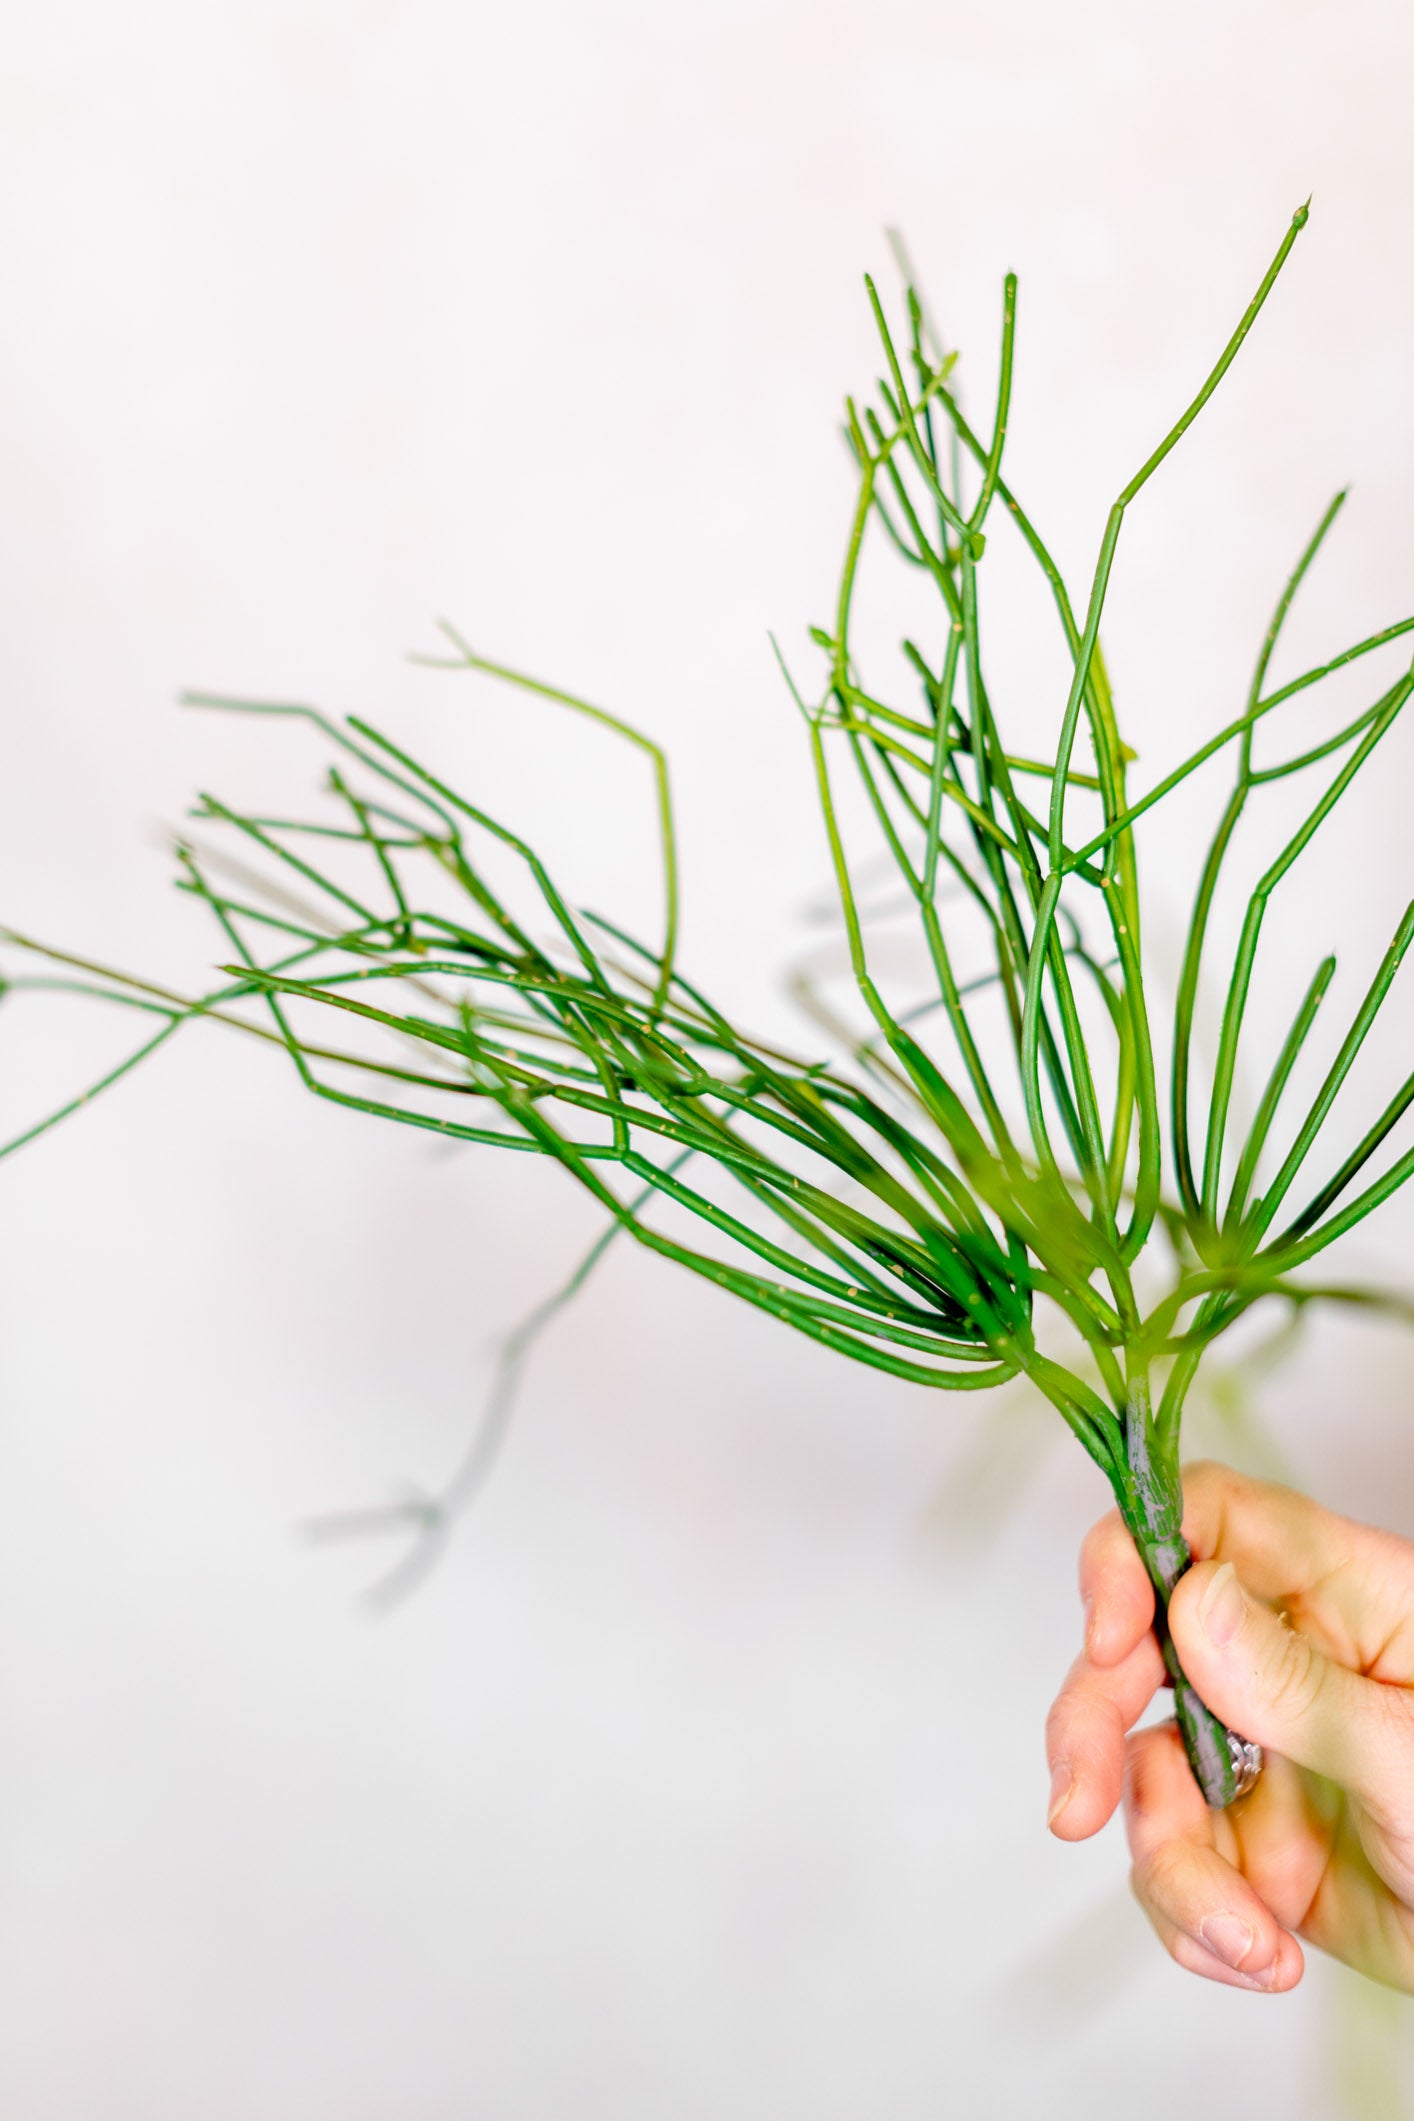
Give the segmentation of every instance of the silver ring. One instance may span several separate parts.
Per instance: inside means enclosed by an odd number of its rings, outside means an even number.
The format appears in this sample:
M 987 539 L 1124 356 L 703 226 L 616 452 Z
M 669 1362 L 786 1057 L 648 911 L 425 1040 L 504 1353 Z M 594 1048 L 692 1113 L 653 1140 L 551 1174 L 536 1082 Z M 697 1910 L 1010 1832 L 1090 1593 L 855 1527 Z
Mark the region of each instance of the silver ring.
M 1248 1740 L 1229 1730 L 1226 1735 L 1235 1779 L 1234 1800 L 1248 1794 L 1256 1784 L 1263 1768 L 1263 1750 L 1260 1743 Z

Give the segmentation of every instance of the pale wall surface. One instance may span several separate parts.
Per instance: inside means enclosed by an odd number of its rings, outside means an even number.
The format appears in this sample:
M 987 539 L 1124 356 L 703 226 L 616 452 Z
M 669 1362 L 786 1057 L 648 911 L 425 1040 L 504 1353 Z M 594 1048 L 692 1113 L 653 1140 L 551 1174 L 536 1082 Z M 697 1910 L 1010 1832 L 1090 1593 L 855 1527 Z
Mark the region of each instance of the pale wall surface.
M 1126 1899 L 1120 1837 L 1067 1851 L 1043 1834 L 1042 1712 L 1077 1637 L 1073 1551 L 1102 1496 L 1080 1453 L 1029 1416 L 940 1402 L 843 1365 L 646 1260 L 619 1257 L 544 1349 L 506 1462 L 441 1575 L 393 1621 L 366 1623 L 353 1604 L 373 1557 L 301 1547 L 300 1518 L 446 1472 L 471 1421 L 493 1338 L 568 1267 L 594 1226 L 551 1174 L 453 1154 L 310 1105 L 273 1060 L 194 1033 L 112 1099 L 4 1168 L 0 1636 L 0 2110 L 20 2121 L 809 2121 L 1145 2111 L 1167 2121 L 1261 2084 L 1264 2113 L 1339 2113 L 1338 1985 L 1323 1968 L 1278 2003 L 1199 1986 L 1166 1963 Z M 1108 504 L 1223 340 L 1295 204 L 1314 191 L 1313 224 L 1223 402 L 1136 514 L 1109 644 L 1131 740 L 1160 758 L 1237 696 L 1276 585 L 1335 485 L 1356 493 L 1302 643 L 1329 647 L 1414 605 L 1412 18 L 1394 5 L 755 5 L 51 4 L 0 18 L 0 526 L 7 621 L 1 640 L 0 918 L 179 981 L 201 977 L 212 938 L 168 888 L 161 838 L 196 786 L 300 800 L 321 762 L 294 740 L 176 713 L 177 689 L 199 683 L 373 711 L 567 857 L 591 901 L 649 891 L 647 825 L 600 830 L 601 802 L 646 815 L 632 766 L 528 707 L 518 717 L 402 662 L 445 611 L 484 646 L 610 701 L 670 745 L 684 817 L 689 961 L 764 1022 L 824 861 L 799 735 L 764 646 L 826 609 L 849 499 L 834 429 L 841 395 L 875 372 L 859 270 L 888 267 L 880 228 L 899 220 L 986 396 L 1002 269 L 1023 281 L 1013 471 L 1083 580 Z M 1405 1344 L 1373 1329 L 1322 1338 L 1259 1393 L 1297 1475 L 1335 1503 L 1414 1530 Z M 1372 936 L 1409 889 L 1407 741 L 1342 842 L 1355 879 L 1297 898 L 1298 919 Z M 119 1039 L 82 1012 L 17 1002 L 0 1017 L 0 1101 L 8 1124 L 79 1085 Z M 1022 1498 L 988 1537 L 988 1443 Z M 1391 1217 L 1350 1267 L 1408 1255 L 1409 1221 Z M 1167 866 L 1150 917 L 1176 926 L 1189 883 Z

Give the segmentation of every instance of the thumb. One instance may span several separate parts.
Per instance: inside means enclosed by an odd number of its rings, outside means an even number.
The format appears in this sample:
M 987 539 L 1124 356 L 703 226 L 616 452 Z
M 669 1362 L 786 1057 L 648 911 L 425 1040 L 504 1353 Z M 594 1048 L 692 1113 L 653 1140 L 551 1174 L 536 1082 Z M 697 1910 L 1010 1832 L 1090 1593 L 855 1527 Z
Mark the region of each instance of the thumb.
M 1204 1562 L 1189 1569 L 1176 1588 L 1170 1605 L 1170 1628 L 1183 1668 L 1207 1705 L 1235 1731 L 1342 1785 L 1378 1813 L 1414 1795 L 1414 1717 L 1406 1690 L 1370 1680 L 1327 1658 L 1311 1641 L 1246 1592 L 1230 1563 Z

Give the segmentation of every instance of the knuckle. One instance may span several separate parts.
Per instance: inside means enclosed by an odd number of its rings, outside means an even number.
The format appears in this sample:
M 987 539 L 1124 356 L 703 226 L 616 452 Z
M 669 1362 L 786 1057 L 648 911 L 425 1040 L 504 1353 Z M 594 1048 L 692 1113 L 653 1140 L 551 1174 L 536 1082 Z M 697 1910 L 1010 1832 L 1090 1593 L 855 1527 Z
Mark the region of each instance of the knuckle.
M 1208 1499 L 1238 1495 L 1247 1492 L 1251 1485 L 1247 1478 L 1221 1462 L 1213 1459 L 1202 1458 L 1186 1462 L 1182 1468 L 1181 1477 L 1185 1494 Z
M 1308 1724 L 1319 1715 L 1328 1689 L 1328 1668 L 1325 1660 L 1308 1639 L 1294 1629 L 1279 1627 L 1274 1634 L 1265 1678 L 1268 1703 L 1287 1723 L 1300 1726 Z
M 1125 1744 L 1124 1767 L 1124 1798 L 1126 1813 L 1133 1827 L 1140 1828 L 1156 1807 L 1156 1776 L 1162 1765 L 1162 1753 L 1174 1728 L 1171 1724 L 1149 1726 L 1130 1734 Z
M 1183 1520 L 1184 1530 L 1196 1559 L 1209 1558 L 1222 1547 L 1225 1521 L 1229 1509 L 1239 1502 L 1249 1484 L 1228 1466 L 1214 1459 L 1196 1459 L 1183 1464 L 1181 1477 L 1184 1501 Z
M 1047 1746 L 1052 1758 L 1056 1749 L 1060 1749 L 1078 1720 L 1083 1720 L 1086 1703 L 1083 1682 L 1077 1665 L 1073 1665 L 1048 1711 L 1045 1720 L 1045 1736 Z
M 1153 1893 L 1151 1868 L 1147 1864 L 1135 1863 L 1130 1870 L 1128 1882 L 1131 1895 L 1166 1952 L 1179 1963 L 1183 1964 L 1180 1953 L 1185 1934 L 1175 1925 Z
M 1177 1901 L 1183 1853 L 1171 1843 L 1162 1842 L 1136 1856 L 1131 1871 L 1131 1887 L 1140 1903 L 1146 1910 L 1167 1912 Z
M 1223 1496 L 1246 1497 L 1264 1492 L 1271 1484 L 1239 1471 L 1217 1459 L 1204 1457 L 1185 1461 L 1182 1467 L 1183 1485 L 1212 1491 Z

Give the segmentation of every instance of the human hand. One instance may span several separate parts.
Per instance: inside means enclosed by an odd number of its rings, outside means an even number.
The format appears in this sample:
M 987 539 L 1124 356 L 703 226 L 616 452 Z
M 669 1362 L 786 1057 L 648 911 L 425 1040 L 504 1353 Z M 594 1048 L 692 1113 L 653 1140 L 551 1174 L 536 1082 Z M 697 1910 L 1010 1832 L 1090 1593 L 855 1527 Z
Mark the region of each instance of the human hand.
M 1126 1735 L 1164 1681 L 1149 1580 L 1117 1511 L 1100 1520 L 1084 1541 L 1079 1578 L 1086 1612 L 1085 1649 L 1072 1667 L 1047 1720 L 1046 1743 L 1052 1774 L 1050 1829 L 1065 1841 L 1089 1838 L 1107 1822 L 1123 1795 L 1135 1893 L 1163 1943 L 1180 1965 L 1221 1983 L 1273 1992 L 1293 1988 L 1305 1967 L 1298 1936 L 1378 1980 L 1414 1993 L 1414 1542 L 1334 1515 L 1289 1490 L 1204 1462 L 1184 1471 L 1184 1532 L 1196 1561 L 1174 1590 L 1168 1621 L 1183 1668 L 1213 1713 L 1267 1751 L 1255 1790 L 1223 1812 L 1209 1811 L 1194 1780 L 1173 1722 Z

